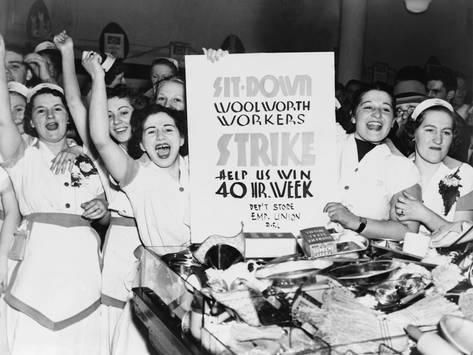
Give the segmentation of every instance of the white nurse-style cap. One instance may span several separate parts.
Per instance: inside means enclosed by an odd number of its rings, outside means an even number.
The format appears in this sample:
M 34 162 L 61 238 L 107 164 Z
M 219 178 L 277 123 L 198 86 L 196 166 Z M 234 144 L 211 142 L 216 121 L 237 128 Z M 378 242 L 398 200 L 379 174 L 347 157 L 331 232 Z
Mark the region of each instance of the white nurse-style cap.
M 49 83 L 41 83 L 28 90 L 29 91 L 27 97 L 27 99 L 28 103 L 31 99 L 39 90 L 47 88 L 53 90 L 59 91 L 62 95 L 64 95 L 64 91 L 63 88 L 55 84 Z
M 451 104 L 444 100 L 436 98 L 431 98 L 425 100 L 418 104 L 412 113 L 411 118 L 411 119 L 415 121 L 419 115 L 429 108 L 436 106 L 440 106 L 445 108 L 451 112 L 452 112 L 453 114 L 454 110 Z

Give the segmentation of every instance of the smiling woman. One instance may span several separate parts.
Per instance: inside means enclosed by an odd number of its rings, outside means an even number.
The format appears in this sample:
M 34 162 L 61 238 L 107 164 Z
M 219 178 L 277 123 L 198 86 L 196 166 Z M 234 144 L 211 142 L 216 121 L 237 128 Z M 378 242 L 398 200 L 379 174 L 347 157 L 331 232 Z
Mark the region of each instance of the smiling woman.
M 403 239 L 406 232 L 417 231 L 419 223 L 408 221 L 400 222 L 394 211 L 394 205 L 398 195 L 405 191 L 415 196 L 420 196 L 419 179 L 415 166 L 389 143 L 386 138 L 393 124 L 393 98 L 386 88 L 379 86 L 371 86 L 361 90 L 355 98 L 351 113 L 356 129 L 353 134 L 346 134 L 340 126 L 338 136 L 339 146 L 339 192 L 340 200 L 336 202 L 329 202 L 324 209 L 331 221 L 339 223 L 343 227 L 357 232 L 368 238 L 389 239 Z
M 179 152 L 185 141 L 183 127 L 185 123 L 184 113 L 169 109 L 159 105 L 152 105 L 142 110 L 134 110 L 132 117 L 133 128 L 129 146 L 129 153 L 139 149 L 144 154 L 136 161 L 124 151 L 112 138 L 109 131 L 111 125 L 103 118 L 107 116 L 107 101 L 103 70 L 98 59 L 94 54 L 83 58 L 82 63 L 92 79 L 91 101 L 89 110 L 90 132 L 92 140 L 108 171 L 126 194 L 131 203 L 142 243 L 146 246 L 159 247 L 161 253 L 174 252 L 176 247 L 184 249 L 190 242 L 189 216 L 188 212 L 189 200 L 188 164 L 186 159 L 180 156 Z M 127 325 L 132 324 L 129 302 L 126 307 L 117 327 L 112 346 L 112 352 L 116 354 L 146 353 L 146 344 L 138 331 Z
M 67 125 L 70 117 L 64 97 L 61 88 L 50 85 L 38 88 L 34 94 L 30 96 L 30 100 L 31 104 L 27 106 L 26 116 L 31 118 L 25 121 L 25 132 L 42 140 L 51 143 L 60 143 L 65 138 L 67 131 Z
M 17 255 L 20 260 L 16 266 L 5 294 L 8 334 L 14 334 L 8 341 L 13 355 L 26 353 L 45 354 L 55 353 L 68 354 L 72 348 L 79 348 L 85 353 L 100 353 L 101 342 L 100 333 L 101 328 L 99 311 L 101 284 L 101 268 L 99 256 L 100 238 L 90 224 L 91 220 L 99 220 L 108 215 L 107 210 L 100 198 L 103 190 L 97 171 L 92 168 L 91 160 L 85 156 L 81 156 L 84 160 L 70 160 L 70 168 L 56 174 L 50 168 L 54 157 L 67 147 L 66 135 L 69 115 L 62 88 L 52 84 L 42 84 L 30 90 L 25 118 L 25 129 L 37 137 L 31 145 L 25 142 L 11 116 L 4 64 L 5 53 L 3 39 L 0 35 L 0 153 L 4 161 L 5 168 L 12 182 L 28 237 L 17 250 L 24 250 L 23 255 Z M 14 243 L 19 243 L 21 239 L 16 238 Z

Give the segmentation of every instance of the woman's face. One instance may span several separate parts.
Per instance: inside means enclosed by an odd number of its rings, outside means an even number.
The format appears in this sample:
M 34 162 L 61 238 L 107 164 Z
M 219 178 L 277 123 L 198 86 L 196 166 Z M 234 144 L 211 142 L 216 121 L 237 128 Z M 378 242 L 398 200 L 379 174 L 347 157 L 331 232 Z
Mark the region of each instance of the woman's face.
M 15 124 L 16 124 L 21 135 L 22 134 L 24 133 L 24 129 L 23 124 L 25 112 L 26 103 L 26 99 L 22 96 L 18 94 L 14 93 L 10 93 L 10 111 Z
M 152 67 L 151 72 L 151 80 L 154 87 L 159 81 L 170 77 L 174 75 L 174 73 L 172 69 L 167 65 L 163 64 L 157 64 Z
M 373 143 L 378 143 L 386 138 L 393 124 L 393 106 L 392 100 L 389 94 L 383 91 L 377 90 L 371 90 L 364 93 L 356 110 L 352 119 L 356 126 L 355 137 L 361 140 Z
M 60 97 L 48 93 L 44 93 L 36 96 L 34 99 L 32 113 L 32 126 L 35 128 L 40 139 L 49 142 L 58 142 L 65 138 L 67 132 L 68 114 L 66 109 Z
M 178 82 L 169 81 L 161 84 L 158 89 L 156 103 L 165 107 L 175 109 L 173 110 L 181 111 L 185 110 L 184 88 L 183 84 Z
M 424 119 L 419 127 L 415 131 L 416 156 L 421 158 L 426 161 L 434 164 L 442 162 L 447 155 L 453 139 L 453 119 L 448 113 L 441 111 L 428 111 L 424 113 Z
M 164 112 L 159 112 L 148 117 L 143 125 L 143 132 L 142 141 L 140 145 L 141 149 L 146 152 L 151 160 L 160 167 L 165 168 L 173 166 L 177 161 L 180 147 L 184 144 L 184 138 L 182 138 L 178 129 L 175 124 L 174 119 Z
M 109 125 L 109 131 L 111 136 L 119 143 L 127 143 L 131 136 L 131 128 L 130 121 L 133 110 L 133 108 L 128 98 L 124 98 L 112 97 L 107 100 L 108 111 Z

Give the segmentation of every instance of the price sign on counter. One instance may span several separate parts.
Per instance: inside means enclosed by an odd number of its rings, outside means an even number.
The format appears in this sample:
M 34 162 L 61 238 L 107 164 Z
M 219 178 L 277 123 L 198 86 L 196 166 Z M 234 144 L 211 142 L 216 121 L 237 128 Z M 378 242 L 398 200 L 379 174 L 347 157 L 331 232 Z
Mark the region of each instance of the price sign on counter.
M 229 54 L 212 64 L 205 56 L 186 56 L 186 86 L 189 138 L 189 153 L 191 188 L 191 237 L 193 242 L 200 242 L 211 234 L 233 235 L 239 232 L 242 221 L 246 232 L 288 232 L 297 233 L 301 229 L 326 223 L 327 219 L 322 210 L 326 202 L 333 200 L 337 181 L 336 172 L 334 70 L 333 53 L 278 53 L 274 54 Z

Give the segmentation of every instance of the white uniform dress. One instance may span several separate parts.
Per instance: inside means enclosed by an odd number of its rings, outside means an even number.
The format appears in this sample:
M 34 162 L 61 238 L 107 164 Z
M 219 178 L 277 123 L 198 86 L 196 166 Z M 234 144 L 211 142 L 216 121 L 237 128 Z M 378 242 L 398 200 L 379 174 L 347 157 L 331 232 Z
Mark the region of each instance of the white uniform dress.
M 131 298 L 132 294 L 131 290 L 133 281 L 135 277 L 138 262 L 134 254 L 135 249 L 141 245 L 136 224 L 130 203 L 124 192 L 119 189 L 115 182 L 110 179 L 108 186 L 105 190 L 111 213 L 111 218 L 109 227 L 106 234 L 103 250 L 102 293 L 102 304 L 106 306 L 108 315 L 107 328 L 109 347 L 111 346 L 116 325 L 127 301 Z
M 131 182 L 126 181 L 121 184 L 132 205 L 141 239 L 145 246 L 156 247 L 155 251 L 159 254 L 175 251 L 175 248 L 165 248 L 180 246 L 184 247 L 190 243 L 189 202 L 189 184 L 188 163 L 185 158 L 179 157 L 179 182 L 174 179 L 166 169 L 162 169 L 148 159 L 133 161 L 133 168 L 137 170 Z
M 3 297 L 1 297 L 0 302 L 0 354 L 8 354 L 7 330 L 6 323 L 6 304 Z M 10 187 L 10 179 L 7 173 L 4 169 L 0 167 L 0 195 Z M 4 221 L 5 213 L 1 198 L 0 199 L 0 231 Z M 15 262 L 9 260 L 8 267 L 8 271 L 10 275 Z
M 356 215 L 379 220 L 389 220 L 390 204 L 392 197 L 397 193 L 419 183 L 419 174 L 415 165 L 407 158 L 401 155 L 394 154 L 386 144 L 379 144 L 365 155 L 359 163 L 354 134 L 340 135 L 338 140 L 339 146 L 339 192 L 341 197 L 340 202 Z
M 148 159 L 141 159 L 133 162 L 132 168 L 136 173 L 131 181 L 125 181 L 122 188 L 130 200 L 137 223 L 140 236 L 144 245 L 150 247 L 158 254 L 164 254 L 175 251 L 175 246 L 185 247 L 190 241 L 189 214 L 189 193 L 188 164 L 185 158 L 179 157 L 179 182 L 169 175 L 168 171 L 157 166 Z M 133 354 L 140 355 L 149 354 L 146 341 L 133 324 L 131 306 L 128 302 L 116 329 L 112 349 L 112 355 L 122 355 Z
M 464 196 L 473 191 L 473 167 L 464 163 L 458 167 L 452 168 L 447 167 L 444 163 L 441 163 L 433 176 L 429 179 L 421 179 L 422 193 L 425 206 L 427 207 L 448 221 L 453 221 L 455 213 L 457 209 L 457 204 Z M 448 212 L 446 210 L 442 196 L 439 191 L 439 184 L 441 180 L 450 181 L 456 180 L 459 184 L 458 190 L 459 196 L 456 196 Z M 458 178 L 452 176 L 457 173 Z
M 9 305 L 7 313 L 8 341 L 12 355 L 35 354 L 55 355 L 84 354 L 100 354 L 102 350 L 100 306 L 101 284 L 100 257 L 99 253 L 100 241 L 97 234 L 81 216 L 83 212 L 81 204 L 102 194 L 103 190 L 97 171 L 90 159 L 80 155 L 76 160 L 72 172 L 56 175 L 50 171 L 51 162 L 54 156 L 45 144 L 38 141 L 26 148 L 21 157 L 7 164 L 6 169 L 12 180 L 22 215 L 26 224 L 23 255 L 18 255 L 21 260 L 14 271 L 4 298 Z M 16 235 L 15 244 L 21 244 L 22 238 Z

